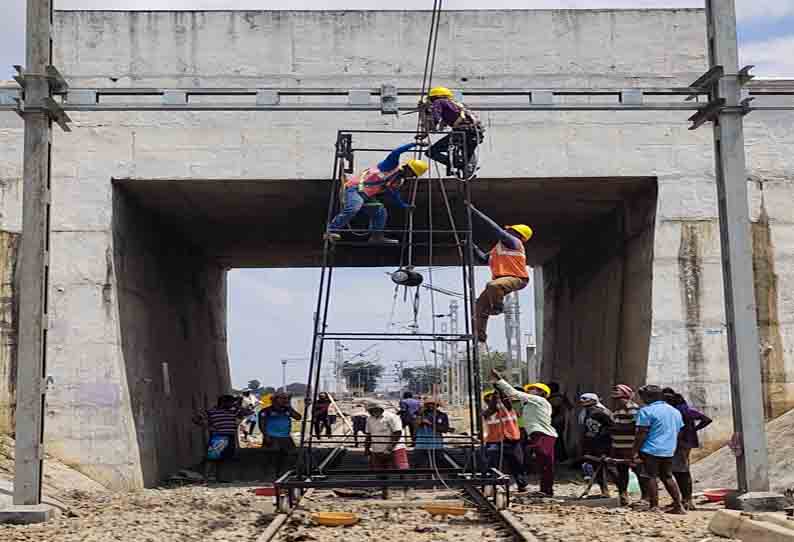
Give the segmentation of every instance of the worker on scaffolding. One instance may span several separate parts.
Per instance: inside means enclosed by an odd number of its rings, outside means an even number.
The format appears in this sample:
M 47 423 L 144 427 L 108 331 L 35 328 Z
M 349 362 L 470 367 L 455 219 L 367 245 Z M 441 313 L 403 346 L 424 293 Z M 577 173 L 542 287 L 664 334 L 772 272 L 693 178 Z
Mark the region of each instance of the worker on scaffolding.
M 346 228 L 363 207 L 369 215 L 370 242 L 375 243 L 398 244 L 398 240 L 386 238 L 383 231 L 387 221 L 387 211 L 379 196 L 388 195 L 402 208 L 412 207 L 400 198 L 399 191 L 406 179 L 422 176 L 428 169 L 428 164 L 421 160 L 411 159 L 400 165 L 399 161 L 400 155 L 415 148 L 419 143 L 410 143 L 396 148 L 377 166 L 368 168 L 357 175 L 349 177 L 345 183 L 344 202 L 341 210 L 330 223 L 324 238 L 332 242 L 342 239 L 338 232 Z
M 420 105 L 424 120 L 424 128 L 428 131 L 442 131 L 448 127 L 454 132 L 461 132 L 465 143 L 459 156 L 461 159 L 455 160 L 455 156 L 450 156 L 450 145 L 452 141 L 452 135 L 446 135 L 431 146 L 426 153 L 431 159 L 446 166 L 449 175 L 454 168 L 462 173 L 462 178 L 469 179 L 476 173 L 477 163 L 475 151 L 484 138 L 484 129 L 477 115 L 470 110 L 462 103 L 455 100 L 453 92 L 445 87 L 435 87 L 429 90 L 428 96 Z M 419 134 L 419 138 L 424 139 L 424 134 Z
M 501 227 L 486 215 L 469 204 L 473 213 L 484 221 L 497 236 L 499 240 L 487 254 L 474 244 L 475 254 L 482 263 L 488 263 L 491 269 L 492 277 L 476 301 L 475 312 L 475 327 L 479 342 L 483 343 L 487 342 L 487 324 L 490 316 L 502 314 L 504 309 L 504 297 L 510 293 L 521 290 L 528 285 L 528 275 L 524 243 L 531 239 L 533 232 L 529 226 L 523 224 Z

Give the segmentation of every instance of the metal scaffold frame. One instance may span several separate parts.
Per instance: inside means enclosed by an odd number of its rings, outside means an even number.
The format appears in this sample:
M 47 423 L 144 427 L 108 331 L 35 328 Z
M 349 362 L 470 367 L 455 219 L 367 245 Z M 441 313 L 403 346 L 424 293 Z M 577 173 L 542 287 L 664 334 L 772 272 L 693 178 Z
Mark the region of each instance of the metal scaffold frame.
M 69 112 L 127 111 L 371 111 L 394 115 L 400 111 L 399 96 L 418 96 L 417 90 L 384 85 L 381 89 L 346 90 L 332 89 L 71 89 L 52 64 L 53 0 L 27 0 L 26 67 L 18 69 L 20 89 L 0 89 L 0 110 L 15 111 L 23 117 L 25 125 L 23 180 L 23 223 L 19 273 L 21 277 L 19 327 L 14 504 L 23 505 L 40 504 L 46 380 L 47 301 L 49 258 L 49 217 L 52 122 L 69 131 Z M 470 90 L 467 96 L 494 97 L 516 96 L 525 99 L 522 103 L 485 102 L 472 104 L 472 109 L 484 111 L 693 111 L 692 129 L 710 121 L 714 128 L 716 181 L 718 192 L 732 398 L 735 429 L 744 451 L 737 458 L 739 488 L 743 491 L 764 491 L 769 488 L 767 451 L 763 423 L 762 397 L 749 230 L 742 116 L 758 110 L 794 110 L 794 105 L 752 106 L 755 96 L 794 96 L 792 85 L 769 82 L 749 84 L 749 69 L 738 69 L 735 0 L 705 0 L 710 70 L 688 88 Z M 107 103 L 101 99 L 112 94 L 131 96 L 162 96 L 162 103 Z M 337 97 L 339 103 L 288 103 L 290 97 L 319 96 Z M 611 103 L 567 103 L 556 100 L 573 96 L 602 99 L 613 95 L 619 101 Z M 235 98 L 224 103 L 194 103 L 190 98 L 197 95 Z M 655 103 L 659 96 L 696 98 L 682 102 Z M 252 103 L 239 102 L 247 96 L 256 97 Z M 380 96 L 380 103 L 372 103 L 372 96 Z
M 324 241 L 323 256 L 315 313 L 315 319 L 303 418 L 301 424 L 300 458 L 298 468 L 279 479 L 275 484 L 279 494 L 294 496 L 296 491 L 314 487 L 333 488 L 366 487 L 476 487 L 489 486 L 503 488 L 492 493 L 509 497 L 509 478 L 495 469 L 489 469 L 483 460 L 483 438 L 480 367 L 474 322 L 474 251 L 470 207 L 464 204 L 471 199 L 470 183 L 457 181 L 454 202 L 459 204 L 452 208 L 441 178 L 412 179 L 409 189 L 414 203 L 419 194 L 425 195 L 429 205 L 436 190 L 441 194 L 448 206 L 450 224 L 448 228 L 434 229 L 432 223 L 425 229 L 415 228 L 414 211 L 409 208 L 406 212 L 406 229 L 394 230 L 402 234 L 402 242 L 389 248 L 364 241 L 340 242 Z M 334 466 L 345 452 L 350 439 L 346 436 L 326 438 L 322 442 L 336 447 L 317 448 L 309 420 L 312 407 L 318 400 L 326 341 L 404 341 L 465 344 L 466 391 L 470 431 L 465 434 L 445 435 L 446 444 L 466 452 L 465 465 L 460 465 L 445 452 L 439 451 L 432 467 L 406 470 L 372 469 L 341 469 Z M 429 263 L 432 269 L 432 247 L 441 244 L 458 247 L 461 259 L 460 266 L 464 305 L 464 328 L 462 333 L 381 332 L 359 332 L 335 331 L 330 328 L 329 317 L 336 252 L 347 250 L 385 250 L 400 251 L 400 267 L 411 268 L 417 247 L 427 247 Z M 346 174 L 354 172 L 356 152 L 379 152 L 383 150 L 370 147 L 354 147 L 353 135 L 415 135 L 416 132 L 380 130 L 341 130 L 337 135 L 327 217 L 328 223 L 342 206 L 341 195 Z M 449 155 L 466 154 L 466 137 L 461 133 L 452 133 Z M 426 243 L 413 240 L 417 235 L 426 235 Z M 327 450 L 327 455 L 320 457 L 322 450 Z M 429 136 L 442 134 L 431 131 Z M 362 230 L 347 230 L 354 234 Z

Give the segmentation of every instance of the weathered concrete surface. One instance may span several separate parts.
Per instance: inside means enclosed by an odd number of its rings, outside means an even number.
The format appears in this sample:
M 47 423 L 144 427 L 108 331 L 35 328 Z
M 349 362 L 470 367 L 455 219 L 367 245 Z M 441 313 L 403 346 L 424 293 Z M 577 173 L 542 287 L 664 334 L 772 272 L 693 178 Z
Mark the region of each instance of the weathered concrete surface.
M 122 336 L 121 344 L 130 399 L 145 485 L 150 486 L 181 467 L 198 463 L 206 452 L 204 434 L 189 422 L 197 410 L 212 407 L 217 397 L 231 388 L 225 326 L 226 306 L 225 269 L 203 253 L 202 249 L 168 228 L 159 217 L 141 208 L 135 199 L 120 189 L 114 192 L 113 262 L 108 261 L 108 274 L 113 269 L 116 280 L 115 291 L 108 287 L 104 292 L 109 296 L 115 293 Z
M 0 434 L 12 434 L 14 425 L 16 373 L 17 317 L 17 304 L 15 274 L 20 237 L 18 233 L 0 231 Z
M 58 383 L 48 400 L 46 440 L 50 451 L 111 486 L 128 487 L 148 483 L 173 461 L 166 451 L 152 458 L 151 442 L 171 443 L 163 433 L 175 423 L 188 432 L 191 395 L 178 392 L 178 421 L 147 405 L 173 403 L 162 387 L 162 362 L 179 365 L 162 336 L 148 329 L 152 324 L 132 291 L 161 307 L 165 283 L 188 275 L 189 269 L 119 252 L 117 238 L 131 235 L 115 217 L 113 179 L 129 179 L 131 196 L 158 181 L 184 183 L 187 198 L 203 199 L 196 180 L 290 181 L 327 178 L 337 128 L 413 128 L 413 117 L 383 117 L 374 113 L 130 113 L 74 114 L 73 134 L 54 133 L 50 370 Z M 673 385 L 719 421 L 706 431 L 707 441 L 729 437 L 731 429 L 716 197 L 710 132 L 688 132 L 685 113 L 538 113 L 486 113 L 488 139 L 482 150 L 483 177 L 490 180 L 477 202 L 500 219 L 517 216 L 540 223 L 534 243 L 548 251 L 537 263 L 568 257 L 568 269 L 584 270 L 597 280 L 579 294 L 583 309 L 578 351 L 601 345 L 594 337 L 608 321 L 614 342 L 598 360 L 599 367 L 617 363 L 610 375 L 635 383 L 646 380 Z M 427 13 L 393 12 L 59 12 L 56 17 L 56 63 L 74 86 L 235 86 L 374 87 L 386 82 L 416 88 L 422 76 Z M 435 82 L 455 87 L 632 86 L 687 85 L 705 70 L 705 27 L 701 10 L 560 11 L 450 12 L 442 18 Z M 774 112 L 748 115 L 746 131 L 753 219 L 763 225 L 756 233 L 756 265 L 766 277 L 758 292 L 767 300 L 758 312 L 770 350 L 765 373 L 773 378 L 766 394 L 775 412 L 789 407 L 794 399 L 794 267 L 790 263 L 794 237 L 791 178 L 794 165 L 794 114 Z M 311 258 L 267 260 L 292 234 L 294 214 L 282 213 L 282 196 L 264 193 L 245 207 L 251 215 L 277 224 L 266 232 L 249 231 L 240 253 L 207 254 L 207 248 L 222 246 L 232 229 L 216 223 L 197 229 L 153 190 L 140 198 L 131 223 L 160 212 L 162 247 L 192 239 L 198 242 L 191 257 L 203 297 L 176 289 L 173 310 L 154 320 L 168 330 L 179 329 L 179 312 L 212 305 L 222 293 L 222 267 L 240 265 L 310 265 Z M 630 227 L 638 233 L 610 258 L 577 263 L 575 253 L 564 247 L 569 236 L 592 239 L 588 226 L 615 215 L 618 201 L 606 206 L 597 196 L 626 180 L 656 179 L 655 228 Z M 19 231 L 21 180 L 21 123 L 14 114 L 0 116 L 1 228 Z M 572 196 L 576 203 L 565 218 L 550 220 L 540 215 L 572 179 L 583 177 L 602 183 Z M 212 357 L 222 341 L 218 333 L 194 345 L 203 371 L 219 371 L 224 360 Z M 506 178 L 538 183 L 538 189 L 504 201 L 499 186 Z M 604 390 L 596 371 L 578 370 L 571 386 Z M 595 284 L 623 285 L 622 297 L 603 306 Z M 144 254 L 159 254 L 154 226 L 138 239 Z M 374 146 L 392 146 L 402 140 L 387 136 L 367 142 Z M 632 206 L 621 203 L 623 224 L 633 223 Z M 320 236 L 320 217 L 311 231 L 296 233 L 308 240 Z M 216 319 L 204 313 L 195 323 L 204 330 Z M 139 378 L 153 382 L 142 394 Z M 215 385 L 204 381 L 210 402 Z M 564 222 L 572 229 L 556 238 Z M 193 432 L 184 442 L 198 442 Z M 559 278 L 574 285 L 572 275 Z

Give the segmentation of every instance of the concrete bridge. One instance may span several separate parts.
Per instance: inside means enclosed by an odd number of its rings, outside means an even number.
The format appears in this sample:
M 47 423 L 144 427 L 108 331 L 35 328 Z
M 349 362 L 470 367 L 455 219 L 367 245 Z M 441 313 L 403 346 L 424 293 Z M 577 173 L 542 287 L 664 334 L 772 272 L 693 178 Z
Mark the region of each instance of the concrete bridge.
M 143 112 L 73 113 L 73 133 L 55 132 L 54 144 L 48 369 L 57 383 L 48 397 L 45 426 L 47 451 L 112 488 L 147 486 L 203 455 L 203 442 L 189 417 L 230 385 L 226 344 L 225 272 L 232 267 L 298 267 L 318 265 L 334 142 L 337 129 L 413 129 L 413 117 L 385 117 L 376 112 Z M 536 294 L 542 298 L 542 373 L 574 390 L 605 392 L 617 379 L 636 386 L 647 381 L 675 386 L 717 421 L 706 436 L 712 443 L 731 436 L 730 396 L 711 132 L 688 130 L 687 112 L 489 112 L 482 114 L 488 133 L 473 199 L 502 223 L 523 219 L 536 229 L 528 257 L 540 272 Z M 373 88 L 385 83 L 417 88 L 422 74 L 428 14 L 413 12 L 57 12 L 55 61 L 73 87 L 208 87 Z M 558 11 L 448 12 L 442 18 L 435 82 L 456 88 L 684 87 L 705 71 L 705 23 L 702 10 Z M 792 187 L 794 175 L 794 113 L 754 112 L 746 121 L 759 329 L 762 336 L 766 409 L 771 416 L 794 406 L 794 293 Z M 13 409 L 15 257 L 21 215 L 22 123 L 15 115 L 0 115 L 0 260 L 3 285 L 3 347 L 0 356 L 0 430 L 9 427 Z M 376 253 L 343 261 L 349 265 L 386 265 L 389 257 Z M 397 145 L 401 137 L 379 139 L 378 146 Z

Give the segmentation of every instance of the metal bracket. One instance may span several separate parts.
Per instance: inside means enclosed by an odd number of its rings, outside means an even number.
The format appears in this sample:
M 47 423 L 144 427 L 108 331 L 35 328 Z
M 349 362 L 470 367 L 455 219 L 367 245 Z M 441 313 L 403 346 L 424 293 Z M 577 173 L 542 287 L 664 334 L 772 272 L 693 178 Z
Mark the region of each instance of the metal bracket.
M 166 105 L 187 105 L 187 92 L 181 91 L 165 90 L 163 94 L 162 99 L 162 103 Z
M 274 106 L 280 104 L 280 96 L 277 90 L 257 90 L 256 99 L 256 105 L 261 106 Z
M 51 391 L 53 387 L 55 382 L 54 378 L 50 375 L 42 379 L 41 384 L 40 391 L 42 394 L 46 394 Z
M 380 98 L 381 96 L 381 114 L 392 114 L 396 115 L 399 114 L 399 107 L 397 86 L 390 84 L 385 84 L 381 86 Z
M 553 105 L 554 101 L 554 95 L 552 91 L 544 90 L 534 91 L 530 92 L 530 103 L 533 105 Z
M 698 98 L 698 96 L 704 92 L 712 93 L 714 85 L 724 76 L 724 68 L 720 65 L 716 65 L 710 69 L 691 84 L 688 86 L 691 88 L 698 91 L 691 94 L 686 98 L 686 101 L 690 101 Z
M 720 112 L 724 111 L 726 101 L 722 98 L 710 102 L 704 109 L 697 112 L 688 119 L 689 121 L 693 123 L 688 130 L 695 130 L 707 122 L 716 120 Z
M 356 106 L 370 105 L 370 90 L 365 90 L 356 89 L 348 91 L 348 101 L 349 105 L 358 105 Z
M 13 65 L 13 66 L 17 73 L 17 75 L 14 75 L 13 78 L 19 85 L 23 90 L 26 86 L 25 79 L 25 73 L 24 68 L 20 65 Z
M 628 89 L 626 90 L 622 90 L 620 94 L 620 103 L 624 105 L 642 105 L 644 100 L 644 92 L 640 89 Z
M 44 104 L 46 109 L 49 113 L 52 120 L 58 124 L 64 132 L 72 132 L 68 124 L 68 123 L 73 121 L 71 119 L 58 102 L 56 102 L 52 97 L 44 98 Z
M 51 92 L 56 93 L 61 93 L 66 91 L 69 87 L 68 83 L 56 67 L 52 65 L 48 65 L 46 68 L 46 73 L 49 81 Z
M 340 134 L 337 140 L 336 149 L 337 157 L 345 161 L 346 163 L 344 170 L 345 173 L 352 174 L 354 169 L 354 154 L 352 150 L 352 134 Z
M 746 65 L 737 73 L 740 85 L 744 86 L 756 77 L 749 72 L 756 66 L 752 65 Z

